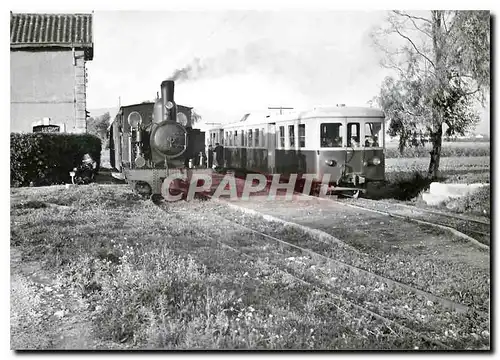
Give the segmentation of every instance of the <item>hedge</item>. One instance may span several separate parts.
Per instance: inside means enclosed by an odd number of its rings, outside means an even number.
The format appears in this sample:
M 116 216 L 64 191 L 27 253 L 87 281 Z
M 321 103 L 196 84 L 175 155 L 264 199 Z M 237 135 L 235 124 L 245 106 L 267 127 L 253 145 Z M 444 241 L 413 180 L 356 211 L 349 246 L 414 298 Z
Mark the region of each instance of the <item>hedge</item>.
M 11 161 L 11 186 L 16 187 L 23 186 L 27 186 L 31 183 L 36 186 L 59 184 L 69 183 L 71 180 L 69 173 L 72 169 L 80 164 L 85 153 L 89 153 L 97 163 L 98 169 L 100 165 L 101 145 L 101 141 L 97 136 L 86 134 L 64 134 L 30 133 L 25 134 L 11 133 L 10 141 Z

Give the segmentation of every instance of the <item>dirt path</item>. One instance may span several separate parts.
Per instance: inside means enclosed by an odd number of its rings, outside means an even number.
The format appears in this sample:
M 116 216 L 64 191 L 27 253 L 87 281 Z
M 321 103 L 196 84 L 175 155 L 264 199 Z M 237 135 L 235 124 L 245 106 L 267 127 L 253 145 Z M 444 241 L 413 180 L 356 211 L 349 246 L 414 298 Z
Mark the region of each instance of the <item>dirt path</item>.
M 90 322 L 83 319 L 90 319 L 88 306 L 77 292 L 64 284 L 54 275 L 43 270 L 40 263 L 23 261 L 21 251 L 11 247 L 11 349 L 16 350 L 69 349 L 94 349 L 100 346 L 92 337 Z

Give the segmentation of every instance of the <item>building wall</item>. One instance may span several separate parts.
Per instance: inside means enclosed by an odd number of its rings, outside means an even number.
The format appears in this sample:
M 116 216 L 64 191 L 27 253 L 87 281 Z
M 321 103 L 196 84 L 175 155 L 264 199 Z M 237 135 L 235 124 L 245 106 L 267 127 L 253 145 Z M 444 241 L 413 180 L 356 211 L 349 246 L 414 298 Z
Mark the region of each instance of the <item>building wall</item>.
M 41 122 L 43 118 L 49 117 L 52 124 L 58 124 L 68 132 L 81 133 L 86 131 L 85 120 L 86 94 L 85 77 L 85 63 L 83 51 L 75 51 L 76 67 L 73 62 L 73 55 L 71 50 L 64 51 L 11 51 L 11 132 L 31 132 L 34 124 Z

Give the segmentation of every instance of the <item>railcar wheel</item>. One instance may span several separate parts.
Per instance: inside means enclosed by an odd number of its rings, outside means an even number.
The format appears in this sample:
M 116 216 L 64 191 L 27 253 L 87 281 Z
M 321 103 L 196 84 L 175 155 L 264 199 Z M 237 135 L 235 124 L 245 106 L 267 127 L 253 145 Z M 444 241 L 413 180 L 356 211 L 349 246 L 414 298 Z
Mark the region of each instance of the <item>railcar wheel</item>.
M 161 202 L 163 198 L 164 197 L 160 194 L 151 194 L 150 196 L 150 200 L 155 204 L 157 204 Z

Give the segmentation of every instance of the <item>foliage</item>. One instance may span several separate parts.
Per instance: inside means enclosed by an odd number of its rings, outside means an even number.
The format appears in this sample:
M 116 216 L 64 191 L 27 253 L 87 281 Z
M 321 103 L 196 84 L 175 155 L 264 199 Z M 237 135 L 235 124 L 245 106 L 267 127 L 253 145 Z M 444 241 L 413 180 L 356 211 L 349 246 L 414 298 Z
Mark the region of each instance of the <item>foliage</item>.
M 63 183 L 70 181 L 69 173 L 72 169 L 80 164 L 85 153 L 89 153 L 99 166 L 100 162 L 101 146 L 101 140 L 93 135 L 83 134 L 58 134 L 36 133 L 21 134 L 17 133 L 11 133 L 10 142 L 11 160 L 10 164 L 11 178 L 11 186 L 26 186 L 32 183 L 36 186 L 41 185 L 47 185 Z
M 109 125 L 110 119 L 110 113 L 106 111 L 106 113 L 97 117 L 91 117 L 86 119 L 87 125 L 87 133 L 96 136 L 102 140 L 100 141 L 108 147 L 107 140 L 107 130 Z
M 480 188 L 472 193 L 463 197 L 456 199 L 450 199 L 445 202 L 445 205 L 450 209 L 456 212 L 463 213 L 470 213 L 472 214 L 490 217 L 491 215 L 491 193 L 490 186 L 485 186 Z
M 429 138 L 433 146 L 429 168 L 429 172 L 435 177 L 438 171 L 443 131 L 448 137 L 457 134 L 462 135 L 479 121 L 479 117 L 474 108 L 478 100 L 484 103 L 489 86 L 490 22 L 489 11 L 431 11 L 430 16 L 393 11 L 388 17 L 385 25 L 373 33 L 373 41 L 384 54 L 382 66 L 395 70 L 398 76 L 389 76 L 383 81 L 380 93 L 376 100 L 385 112 L 390 121 L 389 132 L 391 136 L 400 135 L 400 152 L 406 147 L 422 145 L 424 138 Z
M 192 124 L 195 124 L 202 120 L 202 116 L 194 109 L 192 109 L 191 112 L 191 116 Z

